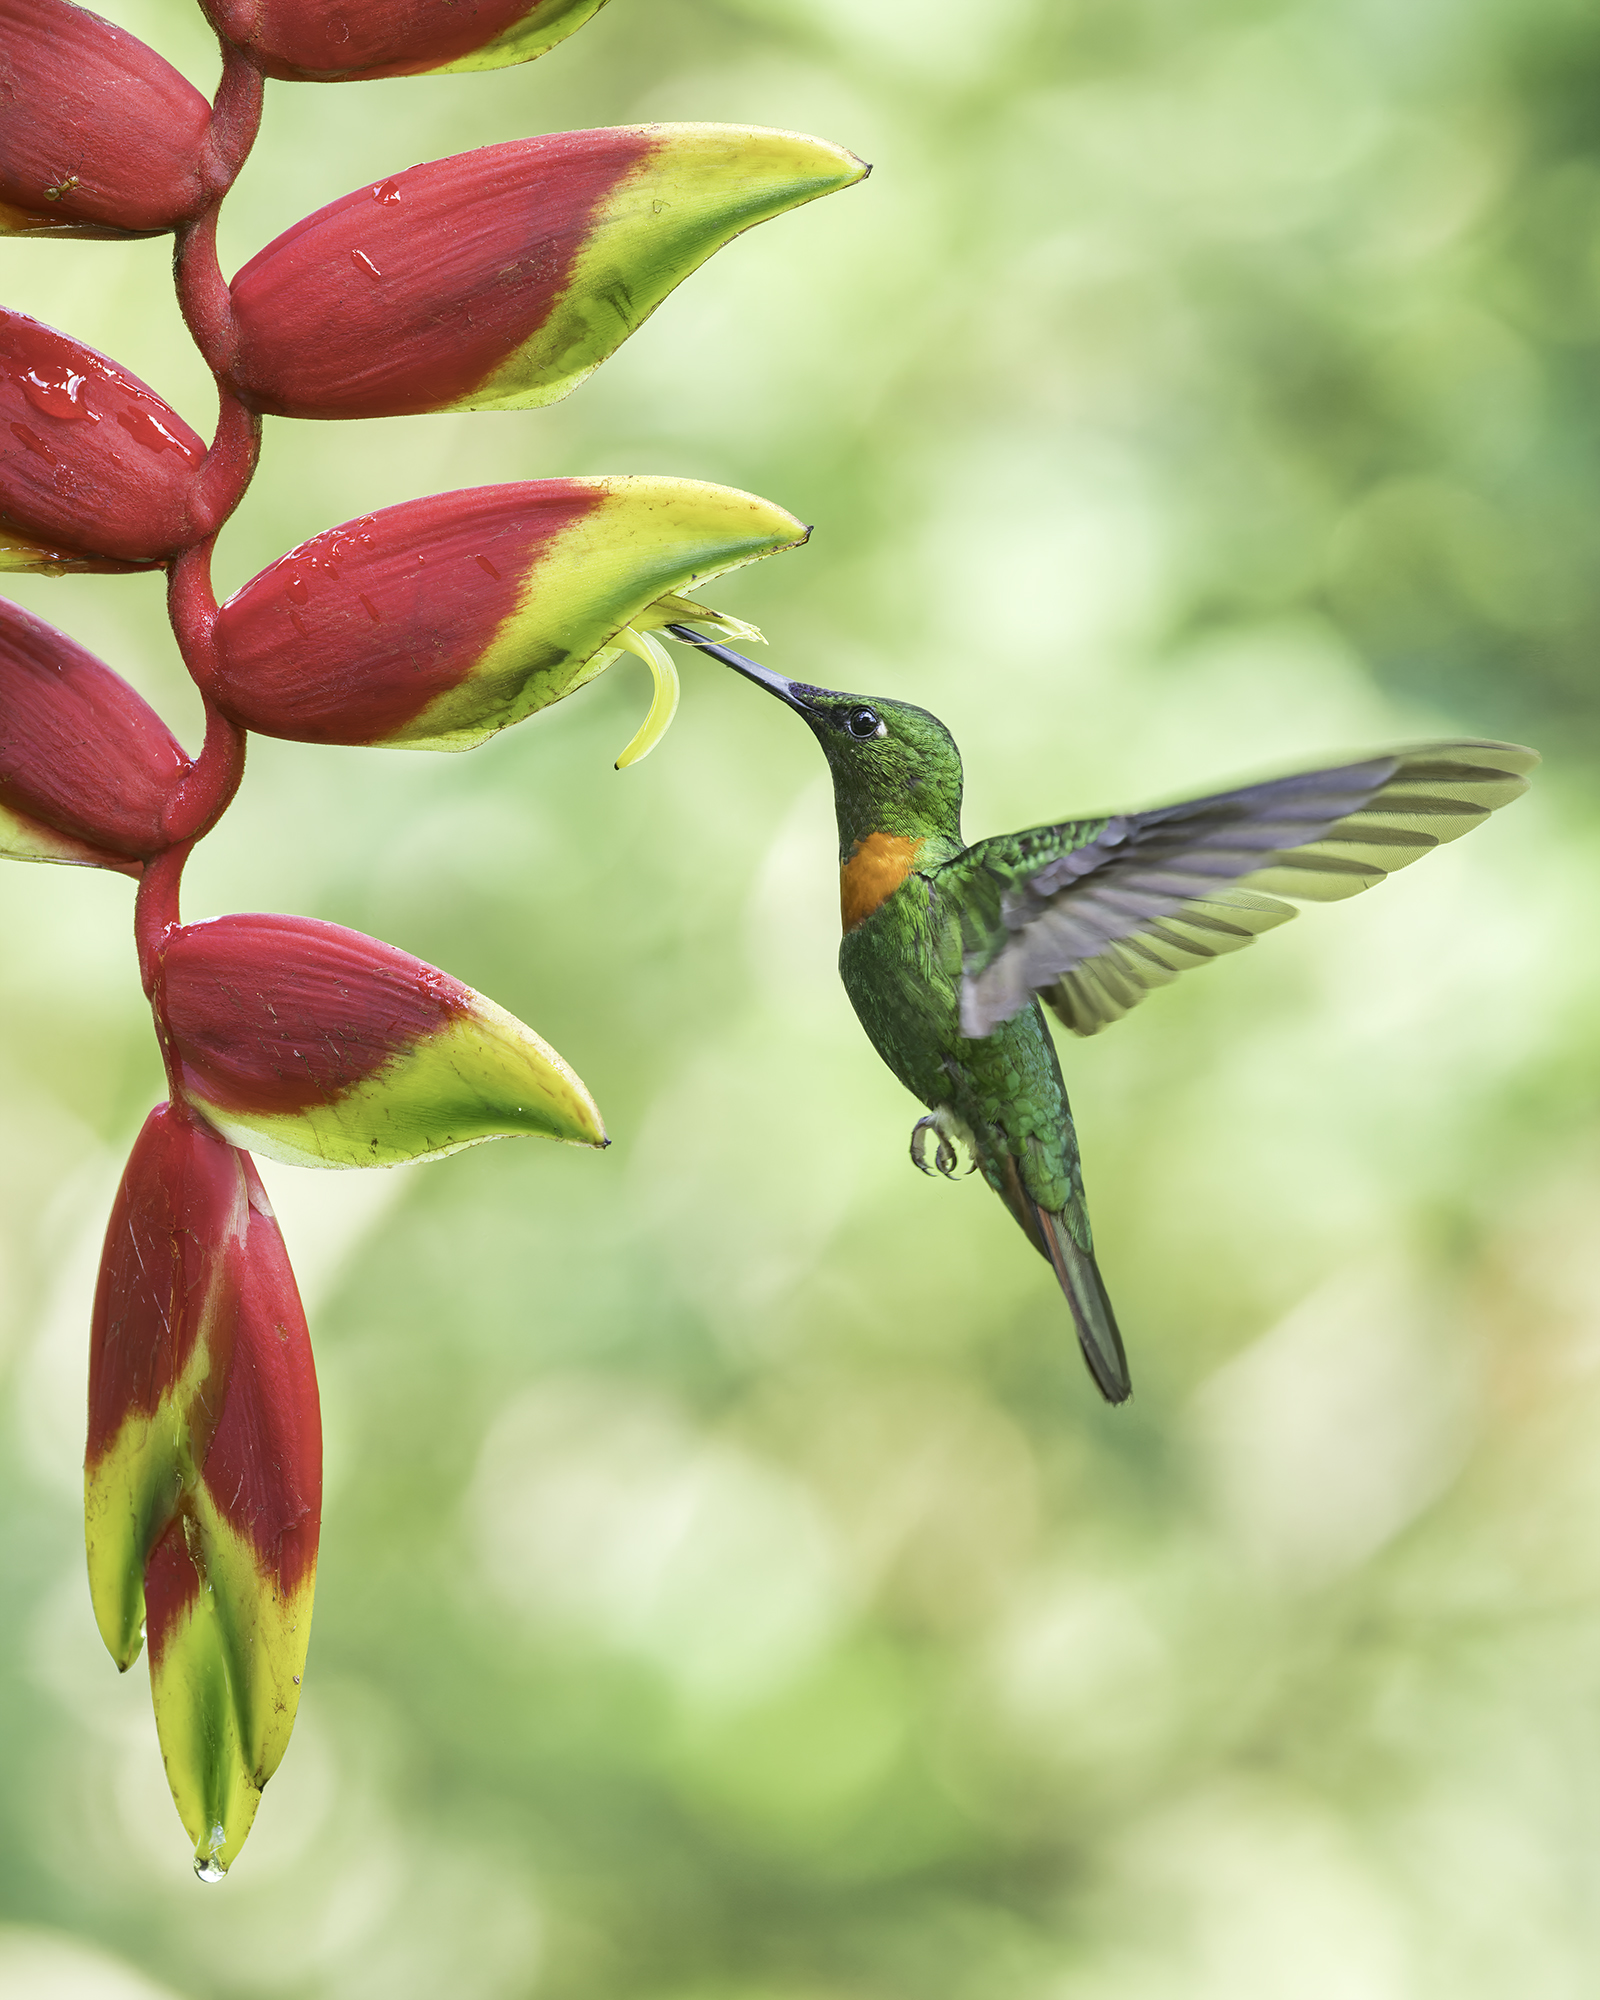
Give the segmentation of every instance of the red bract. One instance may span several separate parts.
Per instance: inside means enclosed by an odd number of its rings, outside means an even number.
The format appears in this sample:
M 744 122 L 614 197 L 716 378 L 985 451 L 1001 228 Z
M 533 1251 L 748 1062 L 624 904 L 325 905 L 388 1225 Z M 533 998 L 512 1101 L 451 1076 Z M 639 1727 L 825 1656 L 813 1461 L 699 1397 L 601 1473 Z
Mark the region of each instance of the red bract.
M 181 928 L 167 943 L 163 961 L 165 1011 L 185 1075 L 199 1100 L 240 1112 L 287 1112 L 326 1104 L 468 1010 L 474 997 L 471 988 L 404 952 L 341 926 L 291 915 L 231 915 Z
M 167 1462 L 172 1448 L 158 1417 L 164 1406 L 182 1405 L 181 1421 L 188 1426 L 190 1404 L 198 1404 L 189 1442 L 196 1461 L 204 1457 L 230 1364 L 238 1275 L 223 1255 L 243 1234 L 246 1220 L 238 1154 L 203 1125 L 163 1104 L 150 1114 L 133 1149 L 111 1212 L 91 1323 L 87 1460 L 92 1474 L 127 1434 L 131 1451 Z M 152 1491 L 127 1492 L 140 1571 L 177 1498 L 161 1472 Z M 113 1654 L 126 1666 L 138 1652 L 137 1577 L 113 1631 L 102 1627 Z M 91 1538 L 91 1576 L 97 1570 Z M 127 1524 L 118 1512 L 119 1536 Z
M 548 402 L 564 395 L 630 335 L 680 281 L 733 236 L 763 219 L 859 179 L 868 171 L 852 154 L 799 135 L 730 126 L 659 125 L 548 135 L 421 165 L 348 195 L 295 225 L 244 266 L 231 286 L 240 342 L 233 380 L 244 399 L 263 412 L 321 419 L 376 417 L 451 408 L 516 407 Z
M 498 67 L 533 59 L 597 13 L 604 0 L 342 0 L 331 8 L 321 0 L 201 0 L 218 33 L 245 50 L 265 74 L 287 80 L 314 81 L 360 80 L 438 70 Z
M 162 813 L 189 763 L 184 752 L 155 712 L 124 681 L 70 637 L 11 603 L 0 600 L 0 853 L 23 859 L 74 861 L 138 874 L 140 862 L 163 847 Z
M 153 1699 L 170 1786 L 203 1870 L 222 1873 L 248 1831 L 262 1787 L 277 1766 L 292 1726 L 308 1638 L 320 1516 L 321 1450 L 318 1396 L 305 1319 L 280 1233 L 252 1162 L 183 1112 L 164 1105 L 152 1113 L 134 1147 L 110 1218 L 91 1328 L 89 1428 L 85 1472 L 90 1582 L 101 1634 L 119 1667 L 132 1665 L 147 1622 Z
M 438 495 L 385 510 L 314 537 L 255 578 L 223 606 L 217 623 L 217 700 L 245 727 L 302 741 L 366 743 L 397 739 L 414 719 L 466 677 L 517 610 L 532 570 L 607 497 L 597 482 L 549 481 Z
M 232 915 L 175 930 L 166 941 L 160 960 L 159 1000 L 185 1096 L 228 1139 L 298 1165 L 381 1166 L 444 1153 L 492 1137 L 531 1133 L 596 1146 L 607 1144 L 599 1113 L 586 1089 L 561 1058 L 528 1028 L 464 984 L 400 950 L 340 926 L 290 915 Z
M 205 532 L 196 512 L 196 473 L 207 452 L 200 437 L 146 385 L 95 351 L 24 315 L 0 310 L 0 568 L 147 567 L 167 559 Z
M 153 49 L 111 23 L 64 0 L 0 0 L 0 233 L 46 232 L 98 238 L 163 234 L 193 212 L 205 198 L 200 165 L 211 112 L 206 100 Z
M 696 481 L 640 478 L 551 480 L 468 490 L 406 503 L 318 535 L 254 578 L 222 608 L 216 625 L 214 700 L 244 728 L 305 741 L 463 749 L 581 686 L 618 630 L 663 596 L 804 538 L 803 523 L 749 494 Z

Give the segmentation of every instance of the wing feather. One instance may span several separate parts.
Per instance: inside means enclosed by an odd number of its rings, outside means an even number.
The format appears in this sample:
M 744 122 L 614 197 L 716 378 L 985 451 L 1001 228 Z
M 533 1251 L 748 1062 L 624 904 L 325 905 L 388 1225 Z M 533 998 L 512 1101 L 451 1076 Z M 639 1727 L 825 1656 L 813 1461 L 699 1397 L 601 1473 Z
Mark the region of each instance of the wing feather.
M 962 1024 L 967 1035 L 987 1035 L 1039 994 L 1078 1035 L 1093 1034 L 1183 971 L 1240 948 L 1296 915 L 1293 901 L 1328 902 L 1358 893 L 1470 829 L 1524 791 L 1538 754 L 1519 746 L 1471 740 L 1431 743 L 1145 811 L 1077 821 L 977 843 L 940 872 L 961 913 L 964 966 Z

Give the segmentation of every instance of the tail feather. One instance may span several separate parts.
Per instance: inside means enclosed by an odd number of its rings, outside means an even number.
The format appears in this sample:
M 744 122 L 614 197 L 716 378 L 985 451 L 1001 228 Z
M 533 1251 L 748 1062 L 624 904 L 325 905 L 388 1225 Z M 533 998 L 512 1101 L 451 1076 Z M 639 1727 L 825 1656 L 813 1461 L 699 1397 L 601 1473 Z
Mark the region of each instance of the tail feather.
M 1082 1249 L 1075 1241 L 1064 1217 L 1035 1205 L 1049 1259 L 1072 1312 L 1083 1356 L 1104 1398 L 1115 1405 L 1131 1396 L 1131 1379 L 1125 1352 L 1111 1303 L 1092 1251 Z
M 1004 1153 L 991 1162 L 996 1171 L 990 1180 L 1031 1243 L 1051 1264 L 1071 1310 L 1084 1359 L 1104 1398 L 1114 1405 L 1131 1396 L 1131 1380 L 1124 1348 L 1109 1298 L 1092 1251 L 1077 1244 L 1064 1215 L 1047 1210 L 1026 1192 L 1017 1159 Z

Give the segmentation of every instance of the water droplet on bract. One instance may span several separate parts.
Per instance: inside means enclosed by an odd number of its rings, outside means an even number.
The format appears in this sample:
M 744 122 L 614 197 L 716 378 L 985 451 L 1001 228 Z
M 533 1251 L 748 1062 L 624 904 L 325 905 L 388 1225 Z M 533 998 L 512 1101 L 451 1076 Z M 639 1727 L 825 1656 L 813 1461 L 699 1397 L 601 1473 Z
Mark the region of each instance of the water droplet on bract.
M 99 422 L 98 414 L 89 407 L 83 394 L 87 377 L 65 361 L 38 360 L 15 376 L 28 399 L 42 413 L 64 420 Z
M 209 1850 L 204 1856 L 197 1853 L 195 1861 L 195 1873 L 201 1882 L 214 1883 L 223 1879 L 226 1872 L 226 1865 L 218 1859 L 218 1853 L 226 1845 L 226 1832 L 222 1823 L 215 1823 L 210 1830 L 207 1845 Z
M 196 462 L 205 454 L 184 442 L 158 420 L 145 411 L 136 408 L 118 413 L 117 422 L 141 445 L 154 453 L 169 450 Z
M 381 278 L 382 274 L 372 259 L 359 249 L 351 249 L 350 254 L 353 262 L 375 279 Z
M 398 204 L 402 198 L 398 180 L 390 178 L 375 185 L 372 191 L 375 199 L 387 205 Z

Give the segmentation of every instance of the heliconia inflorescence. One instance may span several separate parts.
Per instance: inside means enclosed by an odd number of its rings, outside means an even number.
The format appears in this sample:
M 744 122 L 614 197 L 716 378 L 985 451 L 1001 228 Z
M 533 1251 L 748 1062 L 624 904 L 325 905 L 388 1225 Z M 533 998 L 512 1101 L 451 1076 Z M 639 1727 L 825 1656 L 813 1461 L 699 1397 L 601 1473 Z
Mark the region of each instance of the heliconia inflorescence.
M 201 0 L 223 46 L 223 77 L 210 107 L 153 49 L 66 0 L 0 0 L 0 235 L 122 237 L 174 232 L 177 297 L 219 392 L 213 443 L 116 361 L 20 313 L 0 310 L 0 570 L 166 571 L 173 634 L 206 709 L 205 745 L 191 758 L 136 691 L 72 638 L 13 604 L 0 603 L 0 856 L 108 868 L 138 880 L 134 933 L 169 1089 L 134 1143 L 107 1232 L 92 1318 L 85 1488 L 90 1591 L 106 1648 L 125 1670 L 147 1641 L 156 1720 L 171 1789 L 203 1879 L 219 1879 L 237 1855 L 292 1729 L 306 1657 L 320 1520 L 321 1432 L 309 1335 L 283 1242 L 248 1148 L 300 1166 L 390 1166 L 521 1133 L 599 1149 L 609 1141 L 581 1079 L 530 1027 L 450 975 L 361 933 L 302 916 L 234 914 L 185 923 L 178 899 L 185 859 L 232 800 L 250 729 L 308 742 L 464 750 L 580 688 L 626 650 L 650 664 L 656 696 L 620 767 L 647 753 L 673 716 L 678 681 L 655 632 L 683 620 L 746 639 L 760 634 L 685 594 L 733 568 L 804 541 L 808 529 L 771 501 L 695 480 L 612 476 L 539 480 L 414 499 L 313 536 L 218 606 L 209 580 L 212 545 L 254 473 L 263 414 L 325 419 L 537 405 L 566 394 L 632 333 L 677 284 L 741 230 L 865 175 L 853 154 L 803 135 L 718 125 L 657 125 L 546 135 L 405 169 L 331 203 L 264 248 L 227 284 L 215 258 L 216 213 L 255 141 L 265 76 L 312 82 L 492 68 L 540 55 L 600 11 L 592 0 Z

